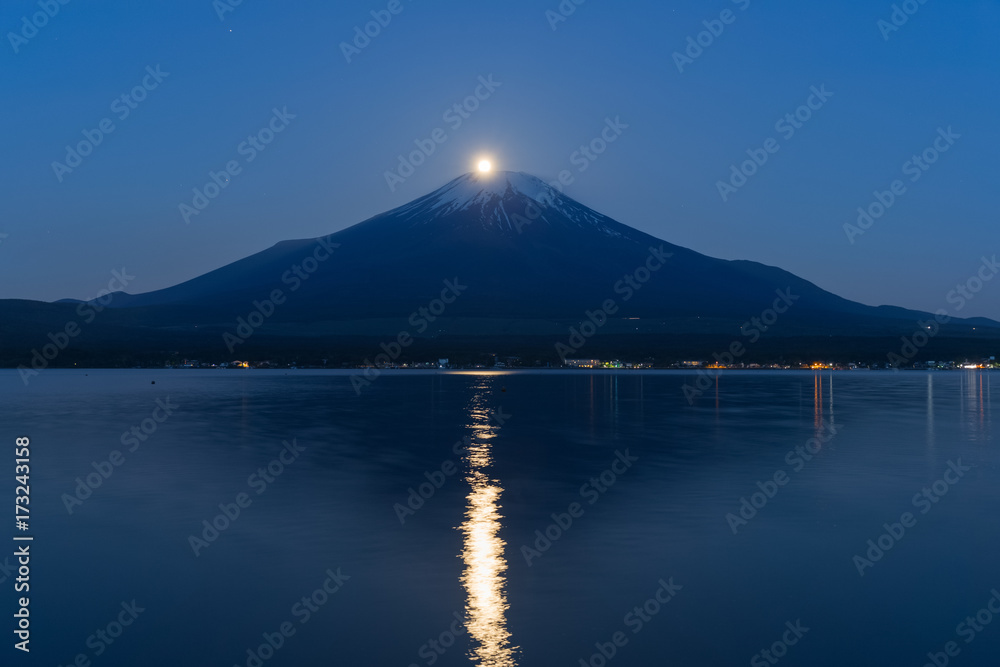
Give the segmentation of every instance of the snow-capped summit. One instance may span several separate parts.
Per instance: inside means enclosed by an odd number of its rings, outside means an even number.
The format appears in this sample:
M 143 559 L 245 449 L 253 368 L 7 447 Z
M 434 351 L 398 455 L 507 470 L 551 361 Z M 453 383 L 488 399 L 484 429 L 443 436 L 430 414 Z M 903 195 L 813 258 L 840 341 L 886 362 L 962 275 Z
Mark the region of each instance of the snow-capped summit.
M 436 207 L 444 207 L 448 210 L 462 210 L 474 205 L 485 205 L 496 199 L 508 199 L 517 195 L 524 195 L 538 202 L 554 199 L 559 193 L 541 180 L 529 174 L 521 172 L 500 171 L 496 172 L 468 173 L 453 180 L 427 197 L 437 197 Z
M 450 219 L 461 226 L 478 223 L 485 228 L 520 233 L 529 225 L 538 222 L 539 226 L 560 227 L 580 227 L 594 229 L 611 236 L 628 236 L 628 228 L 598 213 L 567 196 L 537 177 L 523 172 L 497 171 L 464 174 L 435 191 L 387 214 L 414 221 L 418 224 L 440 224 L 441 219 Z

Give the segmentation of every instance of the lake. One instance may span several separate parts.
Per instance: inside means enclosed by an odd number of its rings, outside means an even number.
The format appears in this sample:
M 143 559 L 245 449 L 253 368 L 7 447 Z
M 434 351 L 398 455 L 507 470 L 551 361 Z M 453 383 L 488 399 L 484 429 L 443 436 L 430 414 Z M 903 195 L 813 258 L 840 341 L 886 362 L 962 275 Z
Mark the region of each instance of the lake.
M 728 372 L 690 402 L 683 391 L 697 376 L 682 372 L 385 372 L 358 396 L 346 371 L 46 371 L 25 387 L 14 370 L 0 373 L 0 430 L 8 445 L 2 494 L 14 497 L 14 438 L 31 438 L 31 657 L 6 647 L 4 664 L 393 666 L 762 665 L 992 665 L 1000 651 L 1000 514 L 1000 487 L 989 372 Z M 13 645 L 14 579 L 12 555 L 0 560 L 6 635 Z M 17 535 L 12 516 L 2 539 Z

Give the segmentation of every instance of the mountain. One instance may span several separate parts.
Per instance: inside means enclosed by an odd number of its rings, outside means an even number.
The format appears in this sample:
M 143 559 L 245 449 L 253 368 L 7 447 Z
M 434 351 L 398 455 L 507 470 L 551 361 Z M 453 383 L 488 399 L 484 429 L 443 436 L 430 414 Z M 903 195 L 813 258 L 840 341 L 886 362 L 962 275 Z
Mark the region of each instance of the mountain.
M 612 297 L 622 306 L 621 316 L 680 321 L 685 318 L 719 320 L 739 325 L 773 304 L 778 290 L 790 290 L 798 299 L 788 315 L 789 326 L 817 328 L 822 333 L 858 334 L 858 327 L 871 331 L 888 322 L 924 317 L 928 314 L 888 307 L 875 308 L 845 300 L 783 270 L 753 262 L 714 259 L 658 239 L 595 212 L 534 177 L 521 173 L 464 174 L 428 195 L 330 236 L 328 242 L 339 246 L 301 286 L 277 316 L 281 320 L 318 322 L 401 317 L 432 301 L 446 279 L 455 279 L 469 288 L 448 309 L 445 316 L 497 320 L 577 320 Z M 202 306 L 237 314 L 273 289 L 295 287 L 287 272 L 312 254 L 316 239 L 282 242 L 269 249 L 179 285 L 159 291 L 115 299 L 117 307 Z M 629 287 L 620 282 L 645 264 L 652 248 L 671 256 L 629 300 Z
M 162 345 L 210 332 L 218 348 L 220 335 L 261 305 L 268 317 L 256 333 L 261 338 L 395 337 L 403 330 L 418 337 L 489 338 L 523 336 L 549 340 L 548 347 L 569 335 L 569 329 L 613 299 L 614 311 L 600 330 L 601 335 L 742 336 L 741 326 L 778 304 L 785 312 L 766 332 L 771 337 L 890 337 L 914 333 L 917 322 L 932 315 L 893 307 L 872 307 L 843 299 L 783 270 L 750 261 L 729 261 L 712 258 L 658 239 L 598 213 L 526 173 L 465 174 L 424 197 L 323 238 L 288 241 L 173 287 L 139 295 L 115 294 L 104 325 L 135 341 L 136 336 L 159 340 Z M 948 335 L 982 337 L 987 329 L 1000 339 L 1000 323 L 984 320 L 957 320 L 947 328 Z M 408 317 L 433 304 L 450 282 L 458 296 L 432 318 Z M 16 312 L 22 323 L 31 319 L 11 302 L 0 302 L 0 312 Z M 266 302 L 275 290 L 282 290 L 272 313 Z

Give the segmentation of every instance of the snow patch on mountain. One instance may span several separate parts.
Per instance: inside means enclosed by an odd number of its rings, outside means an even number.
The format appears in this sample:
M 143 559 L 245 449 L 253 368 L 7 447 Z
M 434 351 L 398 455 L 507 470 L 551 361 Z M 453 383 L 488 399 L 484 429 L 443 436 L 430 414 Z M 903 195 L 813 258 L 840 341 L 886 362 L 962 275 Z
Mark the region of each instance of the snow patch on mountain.
M 565 225 L 567 221 L 580 228 L 595 229 L 610 236 L 628 238 L 627 228 L 567 197 L 537 177 L 521 172 L 466 173 L 441 188 L 393 212 L 407 219 L 418 219 L 420 224 L 434 224 L 439 219 L 463 212 L 470 213 L 477 217 L 484 227 L 519 232 L 529 223 L 560 224 Z

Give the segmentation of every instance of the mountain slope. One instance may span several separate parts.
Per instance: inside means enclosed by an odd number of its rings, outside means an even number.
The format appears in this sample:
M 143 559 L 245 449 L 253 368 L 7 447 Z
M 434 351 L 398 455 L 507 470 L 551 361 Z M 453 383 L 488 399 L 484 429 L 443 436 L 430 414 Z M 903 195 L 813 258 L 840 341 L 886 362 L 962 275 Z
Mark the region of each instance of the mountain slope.
M 859 335 L 909 327 L 926 314 L 894 308 L 874 308 L 843 299 L 783 270 L 753 262 L 718 260 L 663 241 L 595 212 L 526 173 L 503 172 L 485 175 L 467 174 L 410 203 L 332 235 L 323 243 L 339 245 L 275 315 L 275 322 L 314 322 L 399 318 L 430 302 L 441 290 L 444 279 L 456 279 L 469 288 L 446 312 L 448 318 L 488 318 L 494 320 L 577 320 L 612 297 L 621 308 L 620 317 L 689 322 L 688 329 L 699 330 L 713 322 L 728 331 L 773 305 L 778 290 L 790 290 L 798 299 L 780 327 L 788 333 Z M 316 239 L 282 242 L 269 249 L 179 285 L 151 293 L 116 298 L 115 306 L 132 308 L 170 305 L 210 309 L 222 318 L 247 311 L 250 304 L 276 288 L 290 289 L 296 280 L 287 273 L 317 249 Z M 652 248 L 672 256 L 640 289 L 630 290 L 621 281 L 643 267 Z
M 282 301 L 262 319 L 242 354 L 254 350 L 259 358 L 296 358 L 300 353 L 351 361 L 365 359 L 381 343 L 408 332 L 439 355 L 476 354 L 501 348 L 542 358 L 568 337 L 570 329 L 612 300 L 615 311 L 587 346 L 587 354 L 707 356 L 745 338 L 741 326 L 787 300 L 793 305 L 776 319 L 755 326 L 770 340 L 757 343 L 755 352 L 776 358 L 788 353 L 819 358 L 838 349 L 845 358 L 883 359 L 930 314 L 893 307 L 870 307 L 838 297 L 782 269 L 748 261 L 722 261 L 660 240 L 591 210 L 526 173 L 463 175 L 424 197 L 323 238 L 288 241 L 173 287 L 138 295 L 118 293 L 92 323 L 79 315 L 93 304 L 0 301 L 0 363 L 20 365 L 71 321 L 79 322 L 83 333 L 57 363 L 131 363 L 129 359 L 225 358 L 233 353 L 222 339 L 279 289 Z M 934 356 L 996 352 L 992 345 L 1000 339 L 1000 323 L 981 319 L 952 321 L 923 352 Z M 409 317 L 440 297 L 447 281 L 460 284 L 460 297 L 419 326 Z

